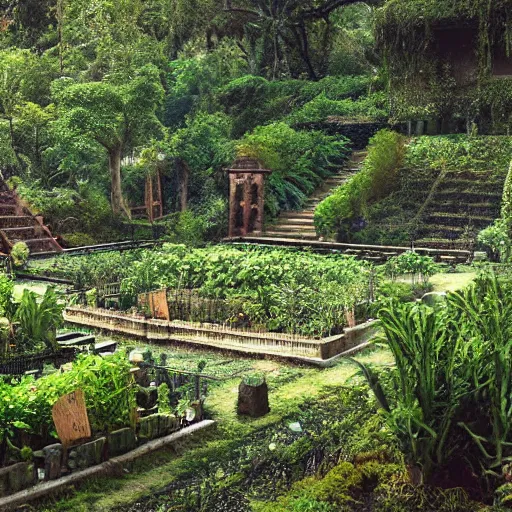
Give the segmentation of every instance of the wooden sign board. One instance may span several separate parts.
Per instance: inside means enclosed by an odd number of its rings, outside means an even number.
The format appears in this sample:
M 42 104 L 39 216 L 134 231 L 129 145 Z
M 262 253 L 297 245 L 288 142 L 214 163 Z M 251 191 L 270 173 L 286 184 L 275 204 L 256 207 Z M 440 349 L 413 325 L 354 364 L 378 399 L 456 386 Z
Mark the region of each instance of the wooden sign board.
M 77 390 L 73 392 L 63 396 L 53 405 L 52 414 L 53 420 L 60 440 L 63 445 L 68 446 L 79 440 L 86 439 L 91 437 L 91 430 L 85 403 L 84 395 L 82 390 Z
M 170 316 L 167 298 L 167 292 L 164 288 L 163 290 L 140 294 L 138 297 L 139 306 L 143 307 L 147 305 L 149 308 L 152 318 L 166 320 L 170 320 Z

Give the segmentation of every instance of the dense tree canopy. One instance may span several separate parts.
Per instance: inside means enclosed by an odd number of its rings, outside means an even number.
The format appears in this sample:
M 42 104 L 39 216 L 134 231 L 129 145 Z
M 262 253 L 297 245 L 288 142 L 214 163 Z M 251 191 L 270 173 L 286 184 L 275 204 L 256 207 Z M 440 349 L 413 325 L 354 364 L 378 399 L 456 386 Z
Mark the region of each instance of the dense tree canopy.
M 154 165 L 140 155 L 163 153 L 166 158 L 161 164 L 166 214 L 190 208 L 198 215 L 202 226 L 212 226 L 225 216 L 226 179 L 223 170 L 235 156 L 238 139 L 260 126 L 258 137 L 273 137 L 276 122 L 285 122 L 290 128 L 278 128 L 292 146 L 309 139 L 296 130 L 296 124 L 326 118 L 329 114 L 378 118 L 386 115 L 382 97 L 372 94 L 382 86 L 378 76 L 379 60 L 374 50 L 372 30 L 374 1 L 362 3 L 351 0 L 310 0 L 306 2 L 271 0 L 53 0 L 35 1 L 3 0 L 0 24 L 0 167 L 5 177 L 15 176 L 24 183 L 20 191 L 58 226 L 70 225 L 67 219 L 75 218 L 70 205 L 83 210 L 92 196 L 110 196 L 113 218 L 129 216 L 130 207 L 141 203 L 145 178 Z M 296 171 L 315 183 L 331 164 L 315 169 L 298 169 L 309 163 L 277 163 L 280 168 L 294 165 L 271 186 L 269 197 L 280 198 L 268 203 L 272 213 L 303 201 L 310 185 L 294 184 Z M 58 205 L 50 204 L 59 197 L 71 198 Z M 98 215 L 91 204 L 91 219 Z

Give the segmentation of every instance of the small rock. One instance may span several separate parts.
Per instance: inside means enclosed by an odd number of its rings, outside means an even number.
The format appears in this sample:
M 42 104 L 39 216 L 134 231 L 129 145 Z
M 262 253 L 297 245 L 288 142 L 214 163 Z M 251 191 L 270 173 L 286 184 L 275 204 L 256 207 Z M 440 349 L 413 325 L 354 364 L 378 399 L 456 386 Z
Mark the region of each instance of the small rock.
M 130 428 L 124 428 L 110 433 L 108 437 L 109 455 L 113 457 L 124 454 L 136 448 L 136 439 L 135 432 Z
M 47 446 L 42 450 L 44 455 L 44 465 L 45 481 L 52 480 L 59 478 L 61 474 L 61 466 L 62 462 L 63 448 L 62 444 L 57 443 Z

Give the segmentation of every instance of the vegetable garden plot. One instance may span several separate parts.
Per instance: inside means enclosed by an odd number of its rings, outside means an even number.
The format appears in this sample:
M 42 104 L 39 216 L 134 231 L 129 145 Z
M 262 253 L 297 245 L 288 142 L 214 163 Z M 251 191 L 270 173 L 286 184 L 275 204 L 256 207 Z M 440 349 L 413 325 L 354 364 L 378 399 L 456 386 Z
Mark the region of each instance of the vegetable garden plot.
M 253 326 L 259 331 L 269 331 L 317 337 L 339 333 L 346 324 L 346 312 L 371 297 L 371 266 L 352 257 L 315 255 L 308 252 L 279 249 L 262 249 L 215 246 L 202 249 L 194 249 L 179 245 L 164 244 L 161 249 L 135 251 L 121 254 L 93 255 L 86 258 L 76 257 L 64 257 L 53 260 L 46 268 L 39 266 L 31 269 L 36 272 L 45 272 L 74 280 L 77 289 L 91 289 L 88 302 L 95 299 L 92 289 L 97 291 L 96 298 L 101 304 L 110 293 L 103 293 L 111 283 L 119 283 L 119 309 L 128 310 L 136 306 L 138 294 L 168 288 L 171 313 L 178 319 L 232 324 L 244 327 Z

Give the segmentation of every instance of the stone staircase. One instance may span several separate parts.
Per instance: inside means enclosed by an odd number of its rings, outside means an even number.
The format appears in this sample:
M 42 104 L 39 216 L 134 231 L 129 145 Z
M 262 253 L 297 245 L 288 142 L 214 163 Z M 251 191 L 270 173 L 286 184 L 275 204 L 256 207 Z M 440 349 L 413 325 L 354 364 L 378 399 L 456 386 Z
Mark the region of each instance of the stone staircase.
M 467 249 L 474 246 L 478 232 L 493 223 L 500 213 L 501 199 L 505 175 L 482 171 L 478 172 L 464 171 L 465 172 L 449 171 L 435 191 L 422 216 L 415 243 L 419 246 L 443 249 Z
M 54 253 L 61 252 L 62 248 L 53 237 L 49 230 L 43 223 L 41 217 L 33 215 L 21 202 L 15 191 L 10 190 L 6 183 L 0 180 L 0 239 L 2 247 L 0 250 L 6 254 L 9 254 L 14 244 L 21 241 L 26 243 L 31 253 Z
M 333 192 L 333 190 L 342 185 L 351 177 L 359 171 L 363 161 L 367 154 L 364 150 L 352 153 L 351 157 L 343 168 L 336 174 L 326 179 L 323 183 L 312 195 L 307 201 L 303 210 L 297 211 L 290 211 L 282 213 L 274 223 L 266 227 L 265 231 L 256 235 L 249 235 L 244 238 L 273 239 L 288 239 L 309 241 L 318 240 L 318 236 L 315 229 L 314 220 L 314 216 L 315 210 L 319 203 Z

